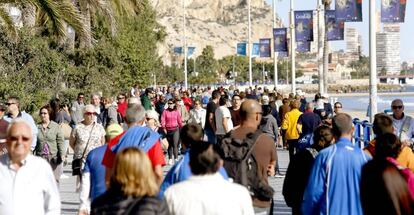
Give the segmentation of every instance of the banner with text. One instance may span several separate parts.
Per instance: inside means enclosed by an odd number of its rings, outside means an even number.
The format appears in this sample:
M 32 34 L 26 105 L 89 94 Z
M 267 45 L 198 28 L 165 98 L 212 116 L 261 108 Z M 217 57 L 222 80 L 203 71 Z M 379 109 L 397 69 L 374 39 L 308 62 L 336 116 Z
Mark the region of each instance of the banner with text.
M 260 55 L 260 43 L 253 43 L 252 51 L 251 52 L 251 56 L 254 57 L 259 57 Z
M 338 21 L 353 22 L 362 22 L 362 0 L 336 0 L 335 3 L 336 18 Z
M 237 43 L 237 55 L 240 56 L 246 56 L 247 54 L 247 43 L 243 42 L 244 43 Z
M 295 24 L 296 42 L 301 41 L 313 41 L 313 12 L 312 10 L 309 10 L 305 11 L 296 11 L 294 12 L 295 20 Z
M 265 38 L 266 39 L 261 39 L 259 40 L 260 46 L 260 57 L 271 57 L 271 39 Z
M 274 52 L 287 52 L 288 48 L 287 41 L 287 28 L 275 28 L 273 29 L 274 43 Z
M 310 52 L 311 44 L 311 42 L 307 41 L 300 41 L 296 43 L 296 47 L 297 45 L 296 50 L 298 52 Z
M 336 15 L 335 10 L 326 10 L 325 13 L 326 30 L 327 38 L 328 41 L 343 40 L 344 40 L 344 28 L 345 24 L 343 21 L 339 21 L 336 19 Z
M 386 23 L 402 23 L 405 21 L 406 1 L 407 0 L 382 0 L 381 5 L 381 22 Z

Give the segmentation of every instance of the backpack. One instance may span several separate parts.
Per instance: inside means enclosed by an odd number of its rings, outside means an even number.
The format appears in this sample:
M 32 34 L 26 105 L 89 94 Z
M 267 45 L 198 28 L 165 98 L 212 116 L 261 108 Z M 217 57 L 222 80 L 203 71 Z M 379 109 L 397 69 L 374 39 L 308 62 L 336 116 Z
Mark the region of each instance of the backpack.
M 270 201 L 273 197 L 274 192 L 273 188 L 263 181 L 263 177 L 258 168 L 258 164 L 253 152 L 253 150 L 258 138 L 263 134 L 259 129 L 256 132 L 247 134 L 246 138 L 242 140 L 232 138 L 232 132 L 228 133 L 219 144 L 220 151 L 223 161 L 224 161 L 223 166 L 227 172 L 228 176 L 233 179 L 233 181 L 246 187 L 252 197 L 262 201 Z

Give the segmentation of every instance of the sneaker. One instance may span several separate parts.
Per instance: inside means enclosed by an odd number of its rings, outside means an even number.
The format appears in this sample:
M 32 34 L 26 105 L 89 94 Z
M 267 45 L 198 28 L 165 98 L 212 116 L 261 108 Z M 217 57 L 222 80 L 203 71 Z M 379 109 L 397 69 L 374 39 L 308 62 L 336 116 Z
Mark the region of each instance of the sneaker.
M 174 164 L 174 160 L 173 159 L 169 159 L 168 163 L 169 165 L 173 165 Z
M 276 173 L 274 177 L 277 178 L 283 178 L 286 176 L 280 173 Z

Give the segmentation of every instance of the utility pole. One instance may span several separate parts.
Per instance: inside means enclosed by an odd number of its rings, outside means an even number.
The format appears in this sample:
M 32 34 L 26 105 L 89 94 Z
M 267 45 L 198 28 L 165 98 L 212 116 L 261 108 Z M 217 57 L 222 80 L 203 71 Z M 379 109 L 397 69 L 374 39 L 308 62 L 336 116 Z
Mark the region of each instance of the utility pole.
M 324 47 L 323 49 L 324 42 L 325 26 L 324 19 L 325 21 L 325 16 L 322 3 L 323 0 L 317 0 L 317 7 L 318 27 L 318 71 L 319 81 L 318 88 L 319 86 L 319 91 L 321 94 L 324 93 L 324 77 L 323 68 L 324 70 L 323 63 L 323 55 Z
M 295 62 L 296 49 L 295 44 L 295 31 L 294 12 L 294 0 L 290 0 L 290 20 L 291 36 L 290 40 L 291 44 L 290 43 L 291 53 L 291 80 L 292 84 L 291 85 L 291 89 L 292 93 L 295 93 L 296 91 L 296 76 L 295 71 L 296 73 Z
M 370 0 L 369 9 L 369 36 L 370 68 L 370 114 L 369 112 L 370 118 L 370 122 L 373 123 L 375 114 L 377 113 L 377 72 L 376 68 L 377 64 L 376 59 L 376 15 L 375 11 L 376 9 L 376 0 Z
M 274 65 L 274 85 L 275 91 L 277 91 L 278 79 L 278 72 L 277 63 L 278 59 L 277 58 L 277 53 L 275 49 L 274 51 L 274 57 L 273 61 Z M 276 27 L 276 0 L 274 0 L 272 1 L 273 15 L 273 29 L 277 28 Z
M 186 33 L 186 13 L 185 0 L 182 0 L 183 5 L 183 44 L 184 62 L 184 82 L 184 87 L 186 91 L 188 88 L 188 79 L 187 62 L 187 50 Z
M 252 52 L 251 35 L 251 0 L 247 0 L 248 4 L 248 42 L 249 60 L 249 86 L 251 87 L 253 86 L 252 79 Z

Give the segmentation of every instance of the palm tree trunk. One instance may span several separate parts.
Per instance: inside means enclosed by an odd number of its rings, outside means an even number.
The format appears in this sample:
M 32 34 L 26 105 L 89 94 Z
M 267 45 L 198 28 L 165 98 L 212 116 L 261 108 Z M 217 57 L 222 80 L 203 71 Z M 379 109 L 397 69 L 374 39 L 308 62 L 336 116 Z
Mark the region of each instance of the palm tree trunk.
M 81 1 L 79 2 L 80 6 L 80 10 L 82 14 L 84 17 L 85 25 L 87 30 L 91 31 L 91 18 L 90 5 L 87 3 L 83 1 Z M 92 45 L 92 36 L 90 33 L 85 39 L 80 41 L 80 48 L 90 48 Z
M 22 18 L 23 26 L 27 27 L 29 29 L 33 29 L 36 23 L 36 9 L 35 5 L 27 3 L 25 4 L 23 4 L 21 10 L 22 8 Z

